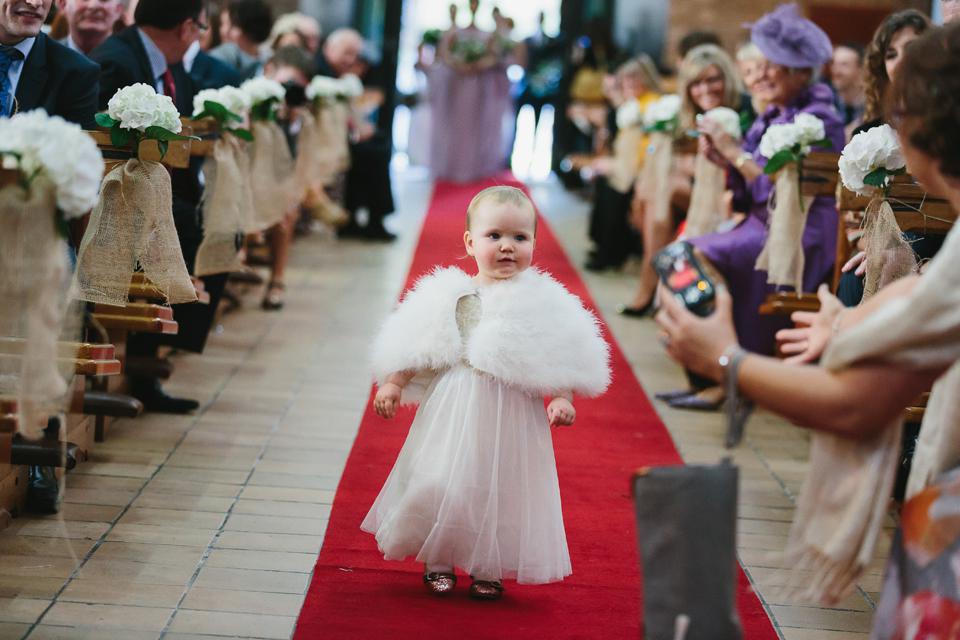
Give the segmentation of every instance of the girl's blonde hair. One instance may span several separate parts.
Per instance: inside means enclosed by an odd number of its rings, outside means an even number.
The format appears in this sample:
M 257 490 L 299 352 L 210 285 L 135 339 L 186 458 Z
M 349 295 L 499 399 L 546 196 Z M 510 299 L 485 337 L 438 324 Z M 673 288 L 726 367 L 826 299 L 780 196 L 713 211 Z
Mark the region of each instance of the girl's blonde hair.
M 534 234 L 536 234 L 538 217 L 534 205 L 524 191 L 518 188 L 509 186 L 493 186 L 480 191 L 471 201 L 466 212 L 466 230 L 469 231 L 472 216 L 483 202 L 490 200 L 494 205 L 509 204 L 519 207 L 528 206 L 534 216 Z
M 648 89 L 657 93 L 661 93 L 661 78 L 656 66 L 650 56 L 644 53 L 640 53 L 617 68 L 616 73 L 617 78 L 631 77 L 638 78 Z
M 743 88 L 733 61 L 727 52 L 715 45 L 705 44 L 696 47 L 688 52 L 681 65 L 678 80 L 682 102 L 679 119 L 681 128 L 692 129 L 696 127 L 696 116 L 702 113 L 690 96 L 689 85 L 711 66 L 716 66 L 724 77 L 724 93 L 722 106 L 739 110 Z

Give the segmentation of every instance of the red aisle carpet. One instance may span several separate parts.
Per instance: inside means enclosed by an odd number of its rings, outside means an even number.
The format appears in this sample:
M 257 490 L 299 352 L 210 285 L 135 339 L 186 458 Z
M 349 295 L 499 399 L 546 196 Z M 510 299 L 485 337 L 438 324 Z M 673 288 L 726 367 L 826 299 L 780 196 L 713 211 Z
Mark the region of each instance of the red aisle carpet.
M 329 525 L 294 637 L 301 640 L 324 638 L 417 638 L 449 636 L 460 638 L 639 638 L 641 598 L 634 519 L 628 479 L 638 466 L 678 464 L 682 462 L 666 429 L 653 410 L 620 349 L 612 342 L 613 383 L 606 394 L 594 400 L 577 399 L 577 423 L 553 432 L 573 574 L 560 583 L 532 586 L 506 582 L 504 598 L 497 602 L 472 601 L 467 595 L 468 578 L 462 576 L 454 596 L 443 600 L 428 595 L 421 582 L 422 566 L 413 561 L 387 562 L 377 550 L 374 537 L 358 528 L 392 467 L 415 412 L 404 409 L 391 423 L 378 418 L 369 403 L 335 498 Z M 470 185 L 437 184 L 406 286 L 437 264 L 456 265 L 470 273 L 472 265 L 464 259 L 462 239 L 465 209 L 473 195 L 491 183 Z M 549 228 L 541 219 L 533 263 L 549 272 L 592 307 L 590 295 Z M 762 606 L 740 573 L 739 606 L 747 640 L 762 640 L 778 638 Z

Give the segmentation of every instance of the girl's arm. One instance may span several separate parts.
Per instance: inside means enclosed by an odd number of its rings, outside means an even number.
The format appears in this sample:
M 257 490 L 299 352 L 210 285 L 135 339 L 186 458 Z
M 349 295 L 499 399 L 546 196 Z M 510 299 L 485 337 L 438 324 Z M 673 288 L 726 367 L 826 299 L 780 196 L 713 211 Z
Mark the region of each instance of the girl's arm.
M 567 426 L 572 425 L 575 419 L 576 412 L 573 406 L 573 391 L 564 391 L 553 395 L 551 401 L 548 405 L 547 412 L 550 426 Z
M 385 382 L 377 391 L 374 401 L 374 407 L 377 414 L 386 419 L 393 419 L 400 402 L 402 390 L 410 381 L 416 375 L 416 371 L 401 371 L 392 373 L 388 375 Z
M 738 387 L 758 404 L 802 426 L 856 439 L 870 437 L 881 430 L 942 374 L 945 367 L 911 372 L 890 364 L 874 363 L 858 364 L 838 373 L 811 366 L 793 366 L 773 358 L 750 354 L 743 358 L 737 377 Z M 657 317 L 661 336 L 671 357 L 697 372 L 719 381 L 724 373 L 718 359 L 737 342 L 731 319 L 732 299 L 725 289 L 719 289 L 717 297 L 717 310 L 708 318 L 699 318 L 685 309 L 670 295 L 661 296 L 662 311 Z

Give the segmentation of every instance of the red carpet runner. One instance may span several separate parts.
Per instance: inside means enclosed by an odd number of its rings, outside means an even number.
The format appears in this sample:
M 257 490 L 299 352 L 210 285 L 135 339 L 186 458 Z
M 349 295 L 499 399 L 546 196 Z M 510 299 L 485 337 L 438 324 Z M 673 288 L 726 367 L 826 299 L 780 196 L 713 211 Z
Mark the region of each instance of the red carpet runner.
M 554 440 L 573 575 L 559 583 L 533 586 L 506 582 L 504 598 L 497 602 L 473 601 L 467 596 L 468 578 L 462 576 L 455 595 L 445 600 L 429 596 L 421 582 L 422 566 L 411 559 L 402 563 L 384 561 L 373 536 L 358 528 L 384 482 L 401 447 L 414 412 L 405 408 L 391 423 L 378 418 L 369 403 L 336 495 L 325 539 L 294 637 L 298 640 L 325 638 L 421 638 L 449 636 L 459 638 L 639 638 L 641 598 L 637 546 L 628 479 L 638 466 L 682 463 L 669 435 L 649 403 L 624 356 L 608 334 L 612 349 L 613 383 L 606 394 L 594 400 L 578 399 L 575 425 L 554 430 Z M 462 240 L 465 210 L 473 195 L 492 183 L 473 185 L 437 184 L 406 286 L 437 264 L 455 265 L 468 272 L 476 268 L 466 260 Z M 590 295 L 550 229 L 541 219 L 533 261 L 593 307 Z M 740 573 L 739 605 L 747 640 L 774 640 L 778 637 L 760 603 Z

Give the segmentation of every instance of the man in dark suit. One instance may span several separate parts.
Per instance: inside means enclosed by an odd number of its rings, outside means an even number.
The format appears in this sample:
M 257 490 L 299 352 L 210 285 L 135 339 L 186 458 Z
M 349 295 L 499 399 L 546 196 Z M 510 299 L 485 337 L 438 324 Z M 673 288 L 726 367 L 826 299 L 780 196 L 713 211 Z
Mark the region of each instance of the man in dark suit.
M 338 231 L 341 237 L 359 237 L 370 240 L 391 241 L 396 237 L 385 229 L 382 222 L 383 218 L 394 211 L 389 165 L 392 151 L 390 139 L 370 122 L 364 120 L 355 124 L 356 130 L 350 144 L 351 165 L 346 175 L 345 196 L 345 206 L 351 216 L 350 222 Z M 331 33 L 316 57 L 317 71 L 321 76 L 340 77 L 347 73 L 354 73 L 357 68 L 363 48 L 363 37 L 354 29 L 342 28 Z M 356 213 L 362 208 L 366 208 L 370 214 L 366 226 L 359 226 Z
M 57 0 L 57 5 L 59 10 L 65 18 L 69 30 L 67 35 L 58 42 L 86 56 L 113 33 L 113 27 L 117 20 L 123 16 L 124 8 L 122 0 Z
M 536 129 L 543 106 L 554 103 L 559 90 L 559 84 L 563 68 L 563 46 L 561 40 L 546 35 L 543 30 L 545 15 L 542 11 L 539 15 L 539 24 L 537 32 L 523 41 L 523 50 L 525 54 L 523 89 L 517 101 L 517 112 L 524 105 L 528 104 L 533 106 Z
M 90 58 L 101 65 L 100 107 L 104 108 L 118 89 L 137 83 L 144 83 L 156 87 L 159 92 L 172 97 L 181 115 L 190 116 L 193 110 L 194 82 L 182 65 L 183 55 L 206 27 L 203 0 L 140 0 L 134 14 L 135 24 L 112 36 L 91 52 Z M 191 351 L 202 352 L 226 278 L 224 274 L 204 278 L 205 287 L 212 297 L 209 305 L 191 304 L 173 305 L 175 319 L 180 327 L 176 336 L 159 336 L 155 334 L 133 334 L 128 345 L 129 355 L 153 356 L 160 343 Z M 192 272 L 196 252 L 203 238 L 199 168 L 202 159 L 198 159 L 187 169 L 176 169 L 172 172 L 174 220 L 187 268 Z M 172 397 L 163 392 L 156 378 L 131 377 L 131 393 L 142 401 L 148 410 L 183 414 L 199 407 L 195 400 Z
M 197 91 L 205 89 L 217 89 L 227 86 L 238 87 L 244 80 L 242 75 L 228 65 L 210 55 L 201 49 L 198 42 L 195 46 L 197 51 L 190 51 L 184 59 L 184 64 L 194 81 Z
M 94 124 L 99 70 L 82 56 L 57 43 L 40 31 L 53 0 L 38 0 L 28 3 L 21 0 L 0 0 L 0 94 L 0 115 L 10 115 L 39 108 L 90 129 Z

